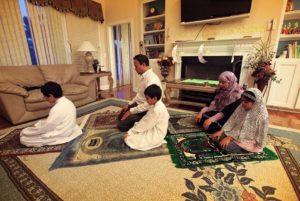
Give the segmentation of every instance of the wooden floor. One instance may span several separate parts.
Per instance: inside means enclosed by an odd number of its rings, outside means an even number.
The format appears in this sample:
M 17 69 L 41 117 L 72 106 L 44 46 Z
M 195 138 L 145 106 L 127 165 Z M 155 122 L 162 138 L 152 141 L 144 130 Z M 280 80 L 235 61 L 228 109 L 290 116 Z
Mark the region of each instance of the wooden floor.
M 300 114 L 298 113 L 286 112 L 274 110 L 272 109 L 273 110 L 269 110 L 269 123 L 273 125 L 281 126 L 300 130 Z M 101 91 L 101 98 L 107 98 L 112 97 L 121 99 L 130 100 L 135 96 L 135 94 L 132 89 L 131 85 L 121 86 L 123 87 L 114 88 L 113 91 L 113 96 L 111 96 L 109 92 L 107 90 L 103 91 Z M 176 105 L 171 105 L 170 107 L 189 110 L 192 111 L 197 111 L 200 109 L 193 107 L 184 106 Z M 0 129 L 6 128 L 12 126 L 12 125 L 2 118 L 0 116 Z

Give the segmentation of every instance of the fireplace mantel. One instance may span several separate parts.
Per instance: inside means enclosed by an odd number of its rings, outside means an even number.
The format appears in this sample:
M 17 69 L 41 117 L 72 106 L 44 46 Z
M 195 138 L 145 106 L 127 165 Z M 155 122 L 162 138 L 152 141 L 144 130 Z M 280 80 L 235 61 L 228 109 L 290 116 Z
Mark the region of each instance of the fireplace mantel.
M 240 55 L 243 56 L 242 68 L 240 76 L 239 83 L 241 85 L 245 84 L 248 71 L 249 69 L 243 68 L 244 62 L 248 55 L 254 48 L 254 44 L 262 39 L 259 37 L 249 37 L 251 38 L 229 39 L 214 40 L 198 41 L 178 41 L 172 44 L 177 46 L 176 56 L 177 58 L 175 68 L 175 79 L 181 79 L 181 58 L 185 56 L 198 56 L 198 51 L 199 48 L 203 43 L 204 47 L 203 56 L 218 56 L 236 56 Z

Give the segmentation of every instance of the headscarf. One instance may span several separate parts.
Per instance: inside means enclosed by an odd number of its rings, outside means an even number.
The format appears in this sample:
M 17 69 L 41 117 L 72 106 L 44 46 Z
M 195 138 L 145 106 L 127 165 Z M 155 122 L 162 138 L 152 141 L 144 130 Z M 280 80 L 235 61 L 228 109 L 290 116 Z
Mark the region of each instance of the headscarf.
M 235 111 L 228 120 L 223 127 L 223 129 L 226 135 L 231 136 L 236 140 L 243 142 L 255 142 L 259 147 L 263 148 L 266 143 L 266 138 L 268 130 L 268 114 L 266 106 L 263 102 L 263 98 L 262 94 L 257 88 L 251 88 L 247 90 L 254 94 L 256 99 L 253 106 L 250 110 L 245 110 L 240 103 Z
M 211 102 L 210 107 L 213 107 L 214 105 L 215 109 L 213 110 L 219 111 L 223 110 L 226 106 L 232 103 L 238 99 L 239 99 L 243 91 L 242 87 L 239 86 L 237 82 L 237 79 L 234 73 L 230 71 L 225 71 L 219 75 L 219 80 L 225 80 L 229 83 L 229 87 L 227 89 L 223 89 L 219 88 L 216 90 L 216 95 L 213 101 Z

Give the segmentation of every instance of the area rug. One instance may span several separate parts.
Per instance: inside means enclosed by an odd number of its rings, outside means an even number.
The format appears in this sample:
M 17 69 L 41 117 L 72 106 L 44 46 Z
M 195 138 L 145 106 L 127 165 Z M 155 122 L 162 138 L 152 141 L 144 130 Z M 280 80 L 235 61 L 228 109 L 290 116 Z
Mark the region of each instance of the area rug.
M 166 200 L 170 201 L 187 200 L 258 200 L 272 200 L 295 201 L 300 200 L 297 196 L 297 187 L 293 187 L 292 182 L 287 174 L 294 175 L 296 179 L 300 173 L 295 160 L 297 146 L 296 141 L 300 134 L 287 132 L 285 128 L 281 128 L 270 140 L 269 146 L 275 145 L 283 147 L 278 153 L 279 158 L 282 158 L 286 165 L 280 160 L 260 162 L 232 163 L 186 169 L 175 168 L 169 155 L 164 155 L 153 157 L 138 158 L 134 160 L 125 160 L 94 165 L 59 168 L 49 172 L 49 168 L 60 154 L 54 153 L 0 157 L 2 162 L 4 158 L 8 158 L 8 171 L 4 170 L 4 164 L 0 162 L 0 179 L 1 183 L 0 194 L 0 200 L 36 200 L 25 198 L 24 194 L 26 189 L 29 193 L 45 192 L 45 200 L 50 200 L 47 196 L 55 196 L 51 192 L 58 196 L 51 200 L 81 201 L 82 200 L 95 201 L 101 200 L 128 201 L 153 201 Z M 127 102 L 114 99 L 108 99 L 92 104 L 82 110 L 84 112 L 94 107 L 93 114 L 119 110 L 121 104 L 127 104 Z M 78 123 L 88 121 L 90 113 L 79 118 Z M 24 174 L 29 174 L 31 178 L 37 178 L 34 184 L 24 176 Z M 16 157 L 20 166 L 12 162 Z M 170 115 L 181 113 L 171 110 Z M 94 109 L 103 104 L 107 106 L 98 109 Z M 14 179 L 22 181 L 14 183 Z M 295 138 L 286 137 L 290 135 Z
M 44 184 L 31 170 L 27 168 L 24 164 L 18 157 L 14 156 L 6 156 L 0 158 L 0 167 L 2 167 L 10 179 L 15 185 L 18 189 L 18 190 L 25 200 L 49 200 L 58 201 L 63 200 Z M 20 201 L 22 197 L 15 197 L 16 201 Z M 0 195 L 0 200 L 13 200 L 11 199 L 1 199 Z M 19 192 L 15 192 L 16 194 Z M 4 188 L 4 186 L 1 187 Z
M 203 132 L 199 132 L 195 133 L 191 133 L 170 135 L 166 137 L 168 143 L 168 147 L 171 154 L 172 160 L 178 168 L 194 167 L 201 166 L 208 166 L 233 162 L 240 162 L 259 161 L 274 160 L 278 159 L 275 153 L 269 149 L 265 147 L 262 153 L 254 153 L 232 154 L 226 153 L 216 145 L 207 137 L 207 133 Z
M 65 145 L 66 144 L 57 145 L 53 146 L 33 147 L 27 147 L 21 144 L 20 141 L 20 133 L 22 129 L 17 129 L 12 131 L 7 135 L 1 139 L 0 140 L 0 157 L 5 156 L 20 155 L 37 154 L 54 152 L 58 152 L 62 151 L 62 150 Z

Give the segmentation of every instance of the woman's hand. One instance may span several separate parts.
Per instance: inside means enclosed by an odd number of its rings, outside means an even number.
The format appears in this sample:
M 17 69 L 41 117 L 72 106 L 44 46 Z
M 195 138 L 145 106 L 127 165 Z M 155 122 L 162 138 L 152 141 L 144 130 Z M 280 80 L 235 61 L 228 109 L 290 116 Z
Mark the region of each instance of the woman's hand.
M 204 121 L 203 126 L 204 129 L 207 130 L 208 130 L 208 129 L 212 122 L 211 118 L 208 118 L 208 119 Z
M 218 131 L 211 135 L 209 135 L 210 138 L 215 140 L 219 140 L 222 134 L 223 134 L 223 130 L 219 130 L 221 131 Z
M 226 149 L 231 141 L 232 141 L 232 137 L 228 136 L 223 139 L 222 140 L 220 143 L 220 146 L 224 149 Z
M 200 111 L 195 117 L 195 122 L 198 123 L 199 123 L 202 118 L 202 114 Z

